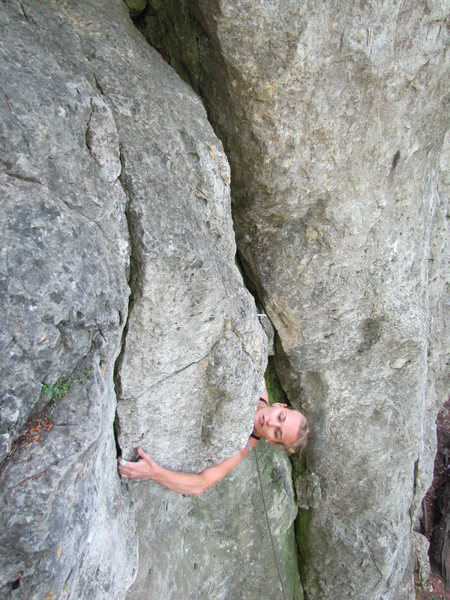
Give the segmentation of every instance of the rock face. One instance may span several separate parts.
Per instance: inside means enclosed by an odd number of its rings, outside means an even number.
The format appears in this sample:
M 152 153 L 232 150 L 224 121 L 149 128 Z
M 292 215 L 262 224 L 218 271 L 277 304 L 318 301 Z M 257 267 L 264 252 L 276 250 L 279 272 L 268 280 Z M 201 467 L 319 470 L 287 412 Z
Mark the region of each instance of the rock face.
M 282 597 L 281 589 L 264 514 L 254 456 L 250 456 L 225 480 L 198 498 L 192 498 L 175 495 L 152 484 L 144 498 L 138 483 L 132 485 L 132 493 L 139 505 L 138 526 L 140 533 L 140 558 L 137 578 L 126 597 L 130 600 L 139 600 L 143 598 L 202 599 L 217 598 L 225 600 L 252 600 L 263 597 L 274 598 Z M 261 466 L 265 498 L 284 589 L 287 598 L 303 599 L 298 573 L 297 547 L 292 522 L 296 515 L 289 464 L 285 454 L 269 451 L 264 447 L 257 450 Z
M 127 311 L 128 232 L 125 215 L 126 196 L 118 179 L 120 171 L 119 148 L 113 119 L 101 99 L 79 41 L 67 17 L 44 4 L 2 3 L 0 19 L 2 33 L 0 121 L 1 153 L 1 286 L 2 318 L 1 434 L 2 446 L 1 485 L 0 598 L 102 598 L 119 596 L 134 578 L 137 550 L 133 511 L 117 479 L 115 468 L 115 446 L 112 425 L 115 413 L 113 373 Z M 103 127 L 110 143 L 98 152 L 94 133 Z
M 2 248 L 0 267 L 2 308 L 1 469 L 0 598 L 45 599 L 185 598 L 250 599 L 279 596 L 280 588 L 266 526 L 253 453 L 231 477 L 200 498 L 185 498 L 148 483 L 122 484 L 116 470 L 117 445 L 129 457 L 139 443 L 166 467 L 196 471 L 242 449 L 251 430 L 267 354 L 267 341 L 258 321 L 254 304 L 235 265 L 235 244 L 231 217 L 228 163 L 197 96 L 145 41 L 130 21 L 126 5 L 119 1 L 39 2 L 10 0 L 1 5 L 0 183 L 4 208 L 0 217 Z M 262 447 L 258 452 L 266 501 L 285 591 L 289 598 L 302 599 L 293 522 L 297 512 L 289 460 Z
M 2 193 L 0 291 L 3 312 L 0 411 L 0 599 L 251 599 L 283 596 L 264 516 L 254 453 L 231 476 L 199 498 L 184 498 L 150 483 L 120 483 L 115 466 L 118 449 L 130 458 L 139 444 L 165 467 L 197 471 L 239 450 L 250 432 L 267 354 L 267 341 L 235 263 L 235 243 L 230 210 L 230 171 L 221 141 L 214 135 L 199 98 L 136 30 L 122 1 L 6 0 L 0 8 L 0 185 Z M 445 324 L 446 210 L 449 155 L 445 3 L 319 6 L 312 2 L 250 0 L 150 1 L 140 24 L 153 43 L 202 96 L 230 161 L 237 243 L 248 281 L 274 325 L 277 373 L 290 400 L 308 412 L 313 430 L 305 462 L 296 465 L 294 490 L 288 458 L 263 446 L 257 449 L 266 504 L 286 598 L 303 598 L 296 557 L 299 544 L 307 598 L 412 599 L 412 529 L 416 509 L 431 476 L 435 415 L 449 385 L 442 367 L 448 354 Z M 145 3 L 128 0 L 133 15 L 139 14 Z M 300 505 L 295 538 L 292 525 Z
M 311 2 L 188 1 L 150 4 L 137 25 L 204 98 L 208 113 L 230 159 L 235 223 L 239 253 L 248 279 L 277 331 L 276 368 L 290 400 L 308 412 L 312 429 L 304 476 L 297 484 L 301 513 L 297 526 L 308 598 L 414 598 L 411 534 L 415 512 L 430 480 L 435 447 L 434 418 L 449 386 L 444 366 L 448 355 L 448 332 L 445 327 L 448 260 L 446 220 L 448 189 L 448 64 L 445 52 L 447 41 L 447 3 L 340 3 L 326 6 Z

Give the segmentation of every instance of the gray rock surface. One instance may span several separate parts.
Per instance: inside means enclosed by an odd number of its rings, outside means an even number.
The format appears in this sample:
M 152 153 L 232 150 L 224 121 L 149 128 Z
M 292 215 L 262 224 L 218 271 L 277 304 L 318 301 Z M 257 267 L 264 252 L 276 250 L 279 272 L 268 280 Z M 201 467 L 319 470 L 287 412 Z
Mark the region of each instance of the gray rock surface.
M 256 317 L 254 302 L 244 288 L 234 261 L 236 251 L 232 226 L 229 185 L 229 168 L 220 143 L 207 125 L 204 109 L 194 94 L 161 59 L 157 68 L 168 73 L 166 86 L 145 88 L 145 84 L 133 91 L 133 102 L 143 104 L 145 98 L 150 120 L 142 124 L 139 142 L 132 126 L 135 116 L 121 119 L 122 154 L 125 167 L 124 184 L 130 198 L 128 214 L 132 235 L 134 277 L 132 281 L 133 294 L 125 344 L 118 373 L 121 393 L 118 409 L 121 447 L 127 456 L 139 445 L 145 446 L 156 460 L 172 468 L 197 469 L 233 454 L 244 446 L 252 429 L 256 402 L 266 357 L 266 342 Z M 117 101 L 113 92 L 114 80 L 102 77 L 101 83 L 104 94 L 111 96 L 114 109 L 119 112 L 124 100 Z M 171 77 L 173 93 L 168 92 Z M 180 112 L 179 103 L 183 102 L 184 110 Z M 156 72 L 151 80 L 162 76 Z
M 414 531 L 412 535 L 414 545 L 415 561 L 415 565 L 416 587 L 422 590 L 426 590 L 427 586 L 427 582 L 431 572 L 428 554 L 430 544 L 426 537 L 423 535 Z
M 277 332 L 277 370 L 290 400 L 305 409 L 313 426 L 305 473 L 296 486 L 302 509 L 297 529 L 304 562 L 303 577 L 309 598 L 413 599 L 411 533 L 415 512 L 430 480 L 435 447 L 434 418 L 448 391 L 448 328 L 448 235 L 446 221 L 448 206 L 448 2 L 361 4 L 346 2 L 330 4 L 236 0 L 191 1 L 148 5 L 146 17 L 139 24 L 149 39 L 201 93 L 216 132 L 224 143 L 232 171 L 232 190 L 238 247 L 246 275 Z
M 151 483 L 149 493 L 143 494 L 141 483 L 129 484 L 139 506 L 138 527 L 140 533 L 140 566 L 136 581 L 127 595 L 127 600 L 140 600 L 144 598 L 159 598 L 197 600 L 253 600 L 259 598 L 282 598 L 282 593 L 265 517 L 253 452 L 231 475 L 201 496 L 192 498 L 172 494 Z M 297 548 L 293 524 L 296 512 L 289 461 L 284 452 L 276 452 L 260 443 L 258 453 L 265 498 L 284 590 L 287 598 L 302 599 L 303 595 L 298 574 Z
M 199 99 L 138 33 L 123 2 L 100 0 L 71 3 L 10 0 L 0 7 L 0 159 L 3 208 L 0 218 L 2 246 L 0 263 L 2 322 L 0 341 L 2 350 L 0 406 L 1 463 L 0 598 L 16 599 L 227 598 L 278 597 L 280 592 L 263 513 L 254 463 L 249 459 L 223 484 L 197 500 L 172 494 L 151 483 L 121 483 L 116 472 L 116 442 L 128 456 L 141 444 L 166 466 L 196 471 L 241 449 L 250 432 L 267 354 L 267 342 L 257 318 L 255 306 L 235 265 L 235 244 L 230 211 L 229 168 L 220 141 L 214 136 Z M 297 512 L 288 458 L 261 448 L 259 454 L 267 504 L 287 596 L 301 599 L 293 521 Z
M 122 490 L 115 471 L 115 446 L 112 426 L 115 414 L 114 365 L 120 350 L 122 331 L 127 313 L 128 230 L 125 215 L 126 196 L 118 179 L 120 173 L 119 148 L 113 117 L 99 95 L 89 62 L 79 48 L 80 40 L 63 11 L 55 11 L 47 4 L 9 2 L 1 8 L 0 179 L 3 209 L 0 218 L 2 246 L 0 267 L 2 319 L 1 336 L 2 355 L 0 421 L 2 446 L 1 487 L 0 598 L 120 598 L 134 577 L 137 543 L 129 500 Z

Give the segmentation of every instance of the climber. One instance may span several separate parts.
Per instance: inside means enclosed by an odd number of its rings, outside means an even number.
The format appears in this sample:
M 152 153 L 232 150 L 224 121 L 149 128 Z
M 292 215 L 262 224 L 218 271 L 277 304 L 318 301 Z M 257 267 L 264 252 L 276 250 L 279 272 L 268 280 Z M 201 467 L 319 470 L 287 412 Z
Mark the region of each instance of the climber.
M 225 477 L 230 471 L 234 469 L 255 446 L 261 437 L 265 438 L 267 443 L 284 446 L 288 452 L 293 452 L 305 446 L 308 433 L 308 423 L 306 417 L 297 410 L 288 408 L 286 404 L 276 403 L 269 407 L 267 390 L 264 383 L 264 389 L 258 402 L 257 410 L 254 420 L 254 428 L 245 448 L 238 452 L 233 456 L 216 465 L 204 469 L 201 473 L 187 473 L 168 470 L 158 465 L 140 448 L 136 449 L 140 458 L 136 463 L 119 458 L 118 465 L 120 477 L 130 479 L 140 479 L 149 478 L 172 491 L 187 495 L 198 496 Z

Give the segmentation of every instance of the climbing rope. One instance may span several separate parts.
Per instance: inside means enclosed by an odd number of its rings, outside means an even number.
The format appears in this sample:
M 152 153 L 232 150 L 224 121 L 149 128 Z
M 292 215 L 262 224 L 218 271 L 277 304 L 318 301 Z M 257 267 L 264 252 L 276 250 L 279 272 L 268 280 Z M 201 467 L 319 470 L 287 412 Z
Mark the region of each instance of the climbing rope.
M 282 593 L 284 600 L 286 600 L 279 563 L 275 547 L 271 529 L 264 494 L 262 480 L 261 475 L 258 458 L 258 453 L 255 447 L 255 457 L 262 498 L 263 506 L 265 514 L 269 535 L 272 547 L 273 554 L 279 578 Z

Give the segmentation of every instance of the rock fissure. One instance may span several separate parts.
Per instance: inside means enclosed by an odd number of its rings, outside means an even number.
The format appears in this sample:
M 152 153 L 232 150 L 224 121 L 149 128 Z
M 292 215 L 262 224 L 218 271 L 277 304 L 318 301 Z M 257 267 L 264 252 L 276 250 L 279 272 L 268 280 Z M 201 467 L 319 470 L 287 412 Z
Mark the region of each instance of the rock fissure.
M 37 178 L 30 176 L 23 175 L 19 173 L 15 173 L 6 169 L 2 172 L 9 177 L 17 179 L 25 182 L 38 184 L 42 186 L 45 186 L 45 184 Z
M 29 21 L 30 23 L 30 19 L 22 3 L 19 3 L 19 5 L 23 15 L 28 23 Z
M 97 89 L 103 97 L 105 95 L 103 91 L 103 89 L 99 81 L 99 79 L 95 72 L 93 74 L 95 85 Z
M 85 135 L 85 139 L 86 147 L 89 153 L 92 157 L 92 158 L 96 158 L 93 152 L 92 145 L 90 139 L 90 126 L 93 114 L 94 114 L 94 108 L 92 104 L 92 98 L 91 101 L 91 112 L 88 119 L 86 127 Z
M 130 255 L 129 264 L 128 283 L 130 290 L 128 301 L 128 309 L 126 315 L 121 315 L 121 320 L 124 321 L 121 342 L 121 348 L 116 360 L 114 367 L 114 383 L 116 403 L 120 402 L 122 391 L 120 376 L 121 366 L 125 349 L 128 327 L 128 319 L 135 299 L 136 281 L 139 273 L 135 270 L 136 264 L 136 255 L 134 239 L 134 234 L 129 214 L 131 197 L 126 187 L 125 168 L 125 159 L 122 150 L 120 150 L 120 158 L 121 170 L 118 180 L 119 180 L 127 198 L 125 206 L 125 214 L 128 231 L 128 238 L 130 241 Z M 113 429 L 117 456 L 122 456 L 122 450 L 119 439 L 120 429 L 118 413 L 116 407 Z M 104 95 L 99 84 L 95 76 L 96 85 L 101 91 L 102 95 Z

